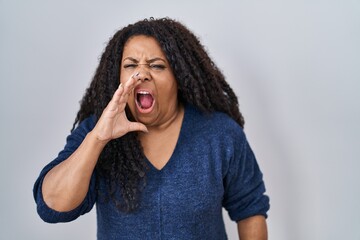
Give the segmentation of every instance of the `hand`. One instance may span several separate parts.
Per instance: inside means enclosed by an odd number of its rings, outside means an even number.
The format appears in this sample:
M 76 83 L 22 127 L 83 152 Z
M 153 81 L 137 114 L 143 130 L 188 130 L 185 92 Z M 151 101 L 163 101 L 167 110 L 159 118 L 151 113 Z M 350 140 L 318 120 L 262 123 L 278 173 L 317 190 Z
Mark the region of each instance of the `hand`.
M 94 133 L 98 140 L 102 141 L 107 143 L 109 141 L 120 137 L 131 131 L 141 131 L 146 132 L 148 131 L 145 125 L 141 123 L 137 122 L 130 122 L 127 117 L 125 111 L 126 104 L 128 99 L 129 95 L 138 84 L 140 84 L 140 81 L 137 81 L 136 76 L 138 74 L 134 74 L 128 81 L 123 84 L 120 84 L 118 88 L 115 92 L 111 100 L 106 107 L 97 123 L 92 132 Z

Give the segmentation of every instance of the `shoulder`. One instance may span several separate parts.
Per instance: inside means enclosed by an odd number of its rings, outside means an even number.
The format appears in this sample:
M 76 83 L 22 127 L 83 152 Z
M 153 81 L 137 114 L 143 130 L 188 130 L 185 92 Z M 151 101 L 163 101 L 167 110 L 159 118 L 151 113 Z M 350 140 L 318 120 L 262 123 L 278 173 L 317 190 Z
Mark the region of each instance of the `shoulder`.
M 87 133 L 93 129 L 97 121 L 95 115 L 90 115 L 90 116 L 81 121 L 78 125 L 71 133 L 79 133 L 83 132 Z
M 212 162 L 221 173 L 222 177 L 226 176 L 230 169 L 236 166 L 240 166 L 245 163 L 245 158 L 250 157 L 250 154 L 246 156 L 246 151 L 248 151 L 248 144 L 246 136 L 241 126 L 227 114 L 220 112 L 204 113 L 193 107 L 189 109 L 187 108 L 188 113 L 186 113 L 188 118 L 187 121 L 186 138 L 187 144 L 191 146 L 191 148 L 202 154 L 201 157 L 205 156 L 206 161 Z
M 216 111 L 208 113 L 201 112 L 200 110 L 195 107 L 191 106 L 187 106 L 186 109 L 187 113 L 186 113 L 189 120 L 191 122 L 192 128 L 200 131 L 209 136 L 209 137 L 216 136 L 216 138 L 228 138 L 245 141 L 245 135 L 241 126 L 233 119 L 225 113 Z
M 95 115 L 91 115 L 83 120 L 78 124 L 74 130 L 72 130 L 70 134 L 67 138 L 67 143 L 73 144 L 77 144 L 76 145 L 80 142 L 81 143 L 85 137 L 94 127 L 97 121 L 97 120 Z

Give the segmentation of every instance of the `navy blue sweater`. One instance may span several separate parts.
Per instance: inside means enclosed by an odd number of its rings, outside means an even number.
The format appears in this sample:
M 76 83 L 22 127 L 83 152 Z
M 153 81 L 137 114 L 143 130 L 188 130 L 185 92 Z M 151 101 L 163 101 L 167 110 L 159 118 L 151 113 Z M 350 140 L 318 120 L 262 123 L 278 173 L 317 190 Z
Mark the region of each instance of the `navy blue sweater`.
M 224 113 L 203 114 L 193 107 L 187 105 L 178 141 L 172 156 L 164 168 L 158 170 L 146 159 L 150 169 L 147 173 L 147 184 L 142 193 L 141 204 L 138 210 L 133 213 L 127 213 L 119 212 L 111 201 L 98 201 L 96 186 L 101 190 L 107 189 L 102 180 L 96 185 L 94 172 L 92 177 L 88 193 L 81 205 L 69 212 L 58 212 L 48 207 L 44 201 L 42 195 L 41 188 L 44 177 L 49 170 L 60 162 L 66 159 L 75 151 L 87 134 L 95 125 L 95 118 L 91 117 L 85 120 L 68 136 L 65 148 L 59 153 L 58 157 L 46 166 L 42 171 L 34 186 L 34 194 L 38 213 L 43 220 L 51 223 L 72 221 L 81 215 L 90 211 L 95 203 L 97 211 L 97 239 L 217 239 L 227 239 L 222 214 L 222 207 L 226 208 L 232 221 L 238 221 L 254 215 L 264 215 L 266 218 L 269 207 L 269 199 L 266 195 L 262 175 L 252 151 L 240 126 Z

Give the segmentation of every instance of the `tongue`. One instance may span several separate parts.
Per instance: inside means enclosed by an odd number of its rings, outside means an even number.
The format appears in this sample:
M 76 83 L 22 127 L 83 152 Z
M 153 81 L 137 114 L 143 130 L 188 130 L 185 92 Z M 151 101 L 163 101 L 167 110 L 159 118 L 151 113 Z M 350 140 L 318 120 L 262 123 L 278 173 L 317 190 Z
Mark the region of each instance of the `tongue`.
M 153 102 L 153 99 L 151 95 L 149 94 L 140 94 L 139 99 L 140 104 L 143 109 L 147 109 L 151 107 Z

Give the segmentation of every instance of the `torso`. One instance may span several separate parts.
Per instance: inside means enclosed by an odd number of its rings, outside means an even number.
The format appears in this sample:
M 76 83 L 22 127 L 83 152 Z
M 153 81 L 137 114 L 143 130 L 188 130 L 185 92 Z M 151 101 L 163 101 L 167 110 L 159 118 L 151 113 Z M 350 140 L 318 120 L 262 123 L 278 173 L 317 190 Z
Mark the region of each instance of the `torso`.
M 139 209 L 132 213 L 118 212 L 115 205 L 101 200 L 97 202 L 98 230 L 98 239 L 107 239 L 111 236 L 115 236 L 120 239 L 210 239 L 222 240 L 227 239 L 222 214 L 222 205 L 225 198 L 224 192 L 226 188 L 223 181 L 234 146 L 243 146 L 238 142 L 234 142 L 232 136 L 236 129 L 229 125 L 229 117 L 223 117 L 224 114 L 204 115 L 189 105 L 179 119 L 171 124 L 172 128 L 164 132 L 149 131 L 149 135 L 143 134 L 149 138 L 140 138 L 144 146 L 148 164 L 152 163 L 146 173 L 146 185 L 141 194 L 141 200 Z M 99 185 L 99 189 L 106 192 L 107 186 L 106 181 L 102 181 Z
M 176 146 L 179 136 L 184 116 L 184 108 L 180 105 L 179 110 L 177 115 L 169 125 L 163 129 L 149 129 L 149 133 L 140 134 L 140 139 L 145 155 L 149 161 L 156 169 L 160 170 L 165 167 L 172 155 Z

